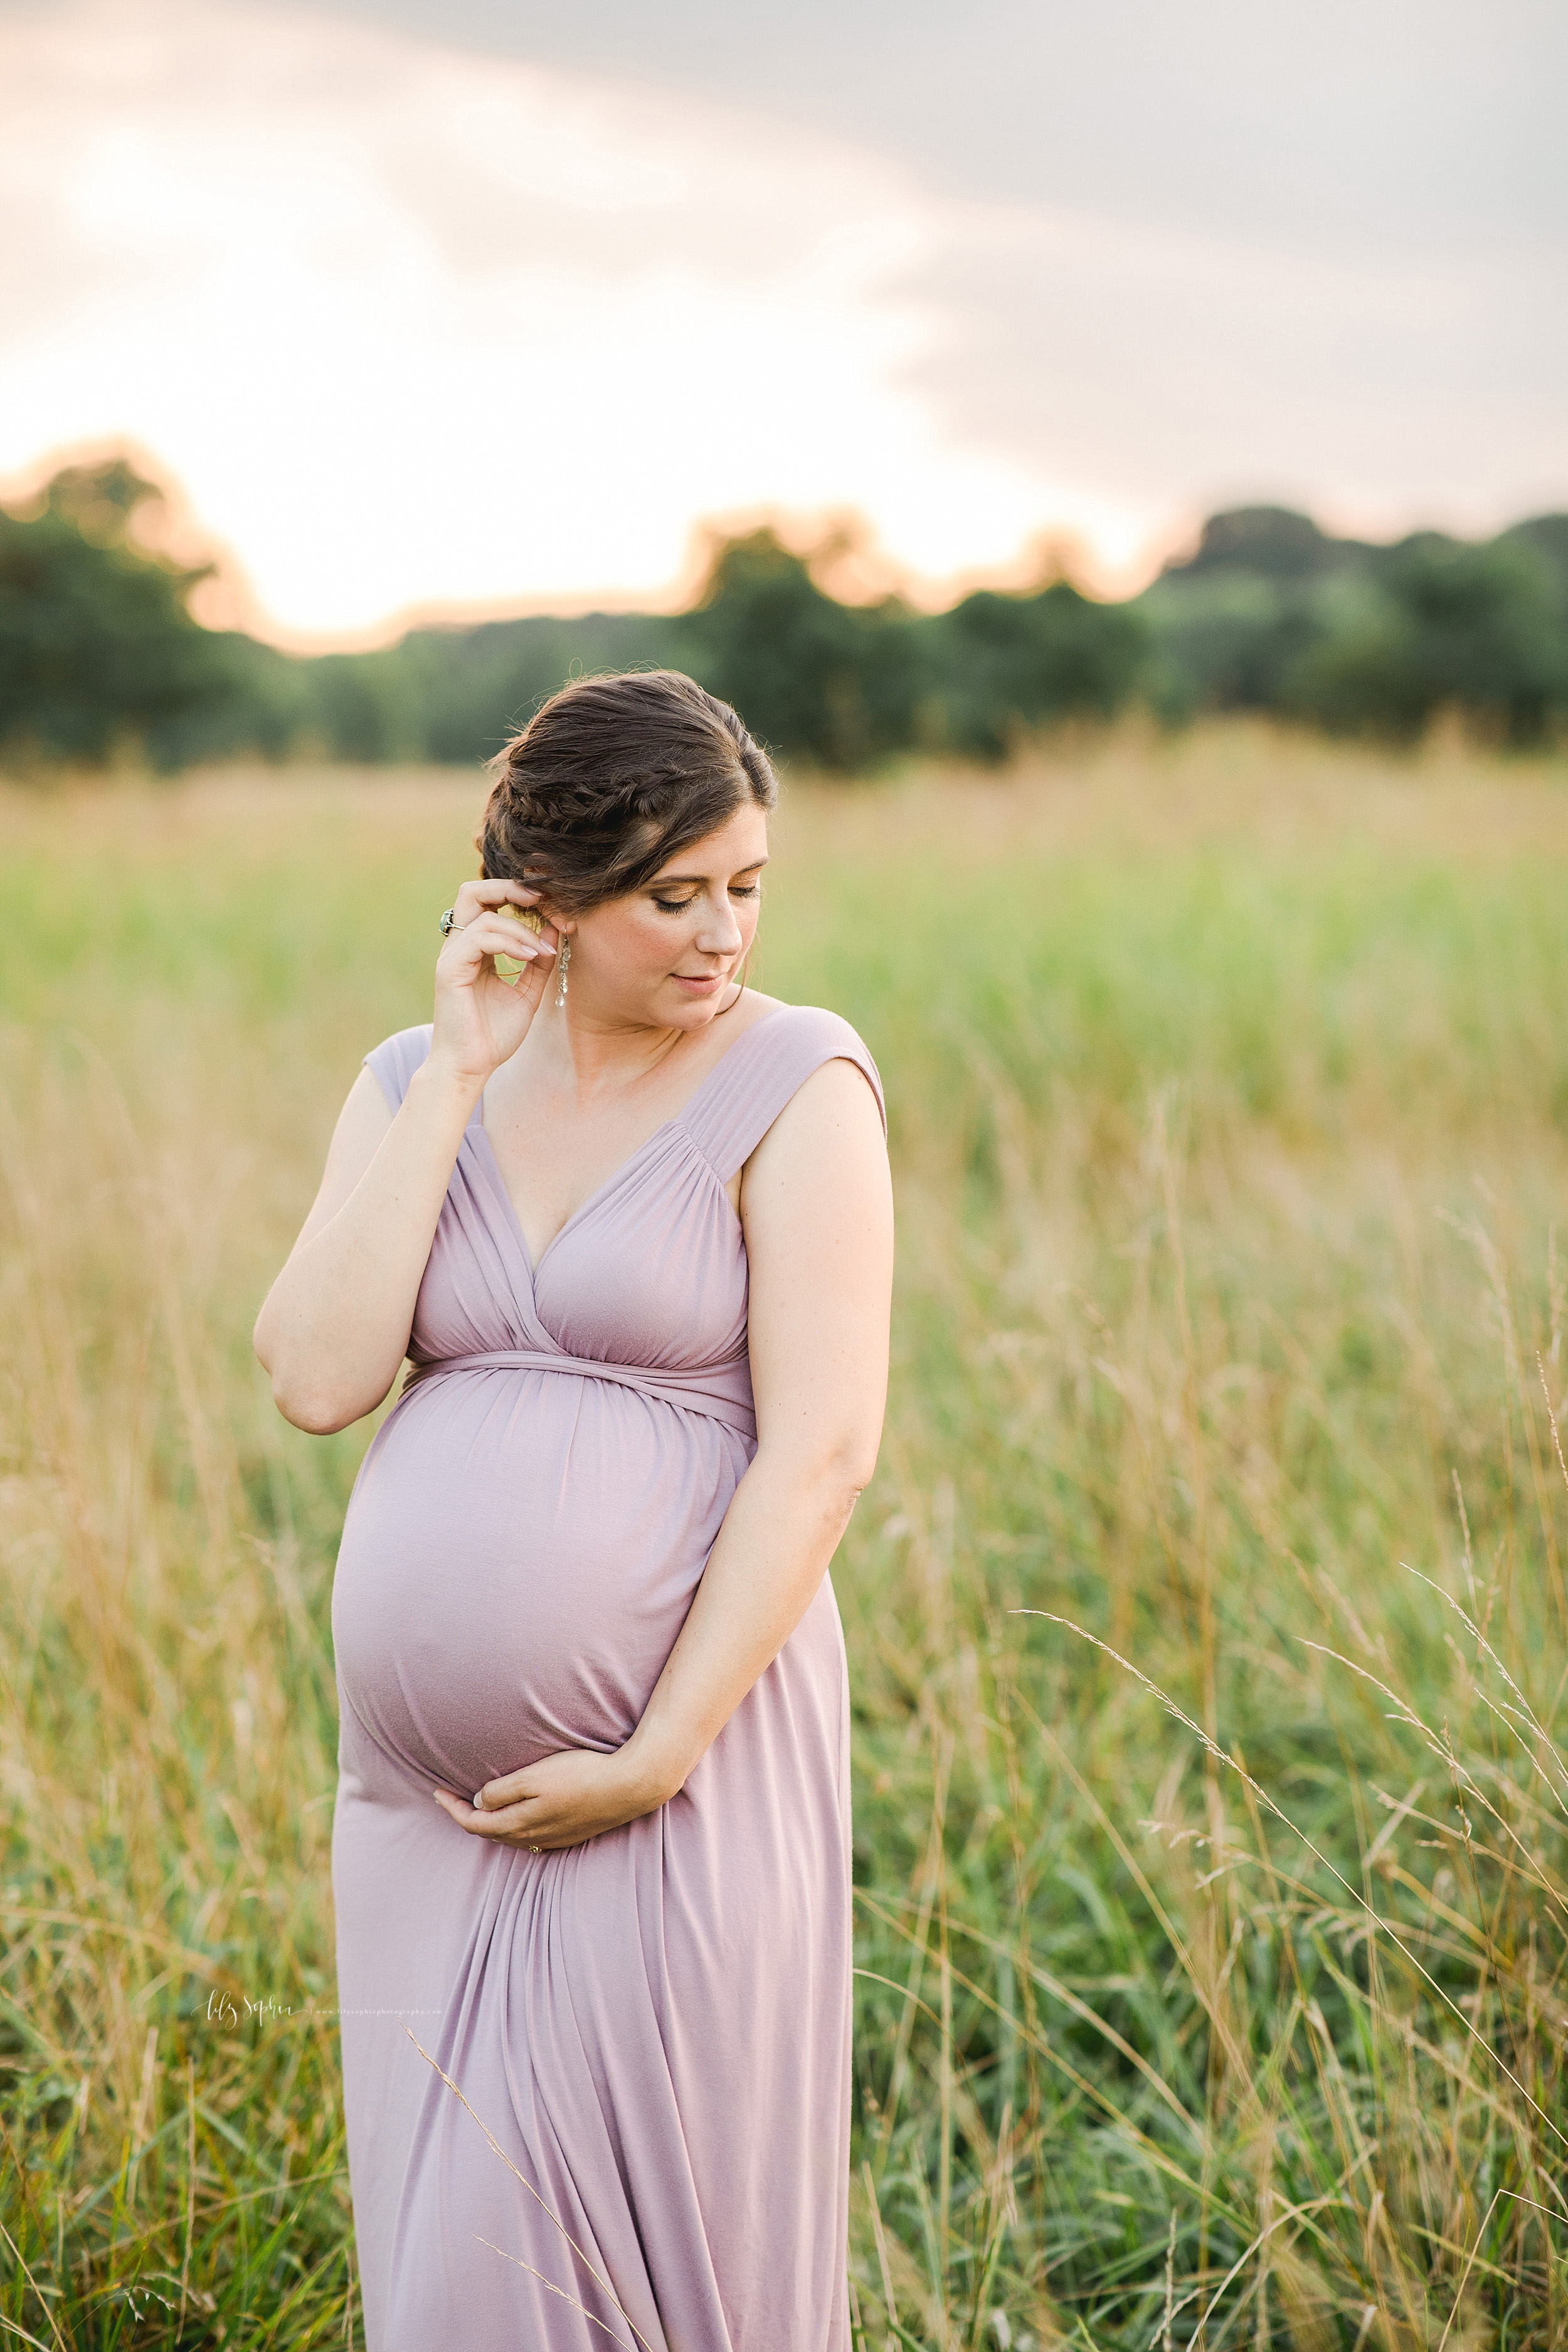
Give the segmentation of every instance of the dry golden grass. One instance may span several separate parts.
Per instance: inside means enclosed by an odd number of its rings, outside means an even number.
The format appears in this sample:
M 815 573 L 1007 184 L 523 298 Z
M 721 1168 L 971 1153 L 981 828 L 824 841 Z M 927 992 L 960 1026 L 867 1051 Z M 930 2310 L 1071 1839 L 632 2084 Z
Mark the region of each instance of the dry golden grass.
M 784 996 L 835 1003 L 867 1034 L 889 1080 L 902 1237 L 894 1389 L 885 1456 L 837 1570 L 855 1683 L 860 1962 L 852 2289 L 864 2345 L 1568 2347 L 1568 2098 L 1563 2093 L 1568 1496 L 1552 1426 L 1568 1383 L 1568 799 L 1563 773 L 1444 751 L 1410 765 L 1231 730 L 1179 744 L 1085 743 L 1000 782 L 938 777 L 793 797 L 781 821 L 758 979 Z M 426 1013 L 435 916 L 469 861 L 471 778 L 236 777 L 0 801 L 0 1644 L 5 1669 L 3 2039 L 6 2164 L 0 2315 L 47 2346 L 324 2345 L 357 2340 L 333 2030 L 327 1853 L 335 1739 L 326 1608 L 336 1529 L 365 1433 L 308 1441 L 277 1422 L 247 1349 L 250 1314 L 307 1202 L 335 1108 L 367 1044 Z

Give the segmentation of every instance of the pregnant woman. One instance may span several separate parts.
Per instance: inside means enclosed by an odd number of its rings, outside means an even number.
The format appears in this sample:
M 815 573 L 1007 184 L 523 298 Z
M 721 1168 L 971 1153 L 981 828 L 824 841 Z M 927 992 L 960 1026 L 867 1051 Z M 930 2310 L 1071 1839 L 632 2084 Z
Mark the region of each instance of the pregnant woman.
M 414 1369 L 364 1459 L 344 1526 L 332 1606 L 342 1726 L 333 1871 L 351 2173 L 367 2346 L 388 2352 L 845 2352 L 850 1937 L 847 1668 L 827 1565 L 876 1456 L 885 1393 L 892 1225 L 879 1082 L 863 1044 L 830 1012 L 784 1005 L 744 986 L 775 782 L 735 712 L 674 673 L 576 682 L 544 706 L 500 759 L 479 837 L 484 877 L 458 889 L 436 970 L 434 1021 L 377 1046 L 346 1099 L 316 1203 L 256 1326 L 282 1413 L 304 1430 L 338 1430 L 381 1403 L 407 1355 Z

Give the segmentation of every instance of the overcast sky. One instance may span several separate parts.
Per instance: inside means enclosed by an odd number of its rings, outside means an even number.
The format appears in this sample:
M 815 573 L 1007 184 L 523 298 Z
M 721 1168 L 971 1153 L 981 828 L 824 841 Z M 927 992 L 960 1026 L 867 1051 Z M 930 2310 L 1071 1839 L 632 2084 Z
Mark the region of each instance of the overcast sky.
M 861 511 L 891 567 L 937 588 L 973 576 L 1022 577 L 1042 541 L 1075 540 L 1100 585 L 1128 585 L 1215 505 L 1268 497 L 1375 533 L 1429 520 L 1476 530 L 1568 501 L 1568 9 L 1539 0 L 1317 0 L 1312 7 L 1235 0 L 947 0 L 531 5 L 524 0 L 0 0 L 0 476 L 19 479 L 49 451 L 129 437 L 180 478 L 200 520 L 232 550 L 268 624 L 289 635 L 374 631 L 399 611 L 637 601 L 679 593 L 702 519 Z

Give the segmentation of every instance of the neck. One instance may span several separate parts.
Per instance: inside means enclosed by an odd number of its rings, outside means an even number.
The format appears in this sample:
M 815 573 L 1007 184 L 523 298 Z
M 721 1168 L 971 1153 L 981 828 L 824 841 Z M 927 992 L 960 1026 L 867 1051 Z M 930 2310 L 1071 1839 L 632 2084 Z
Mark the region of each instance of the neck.
M 626 1091 L 663 1066 L 689 1033 L 679 1026 L 659 1027 L 605 1017 L 589 1004 L 570 1002 L 559 1010 L 549 997 L 529 1033 L 548 1063 L 582 1097 Z

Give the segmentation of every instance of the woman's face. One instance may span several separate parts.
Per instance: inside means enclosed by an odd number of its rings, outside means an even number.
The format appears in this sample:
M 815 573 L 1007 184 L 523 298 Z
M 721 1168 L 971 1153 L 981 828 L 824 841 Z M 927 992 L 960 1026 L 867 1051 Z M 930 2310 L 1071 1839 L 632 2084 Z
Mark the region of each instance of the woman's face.
M 768 857 L 766 813 L 747 800 L 720 830 L 672 856 L 647 887 L 588 909 L 566 926 L 571 943 L 569 993 L 574 1011 L 592 1021 L 696 1030 L 705 1026 L 731 997 L 731 984 L 749 950 L 758 922 L 761 871 Z

